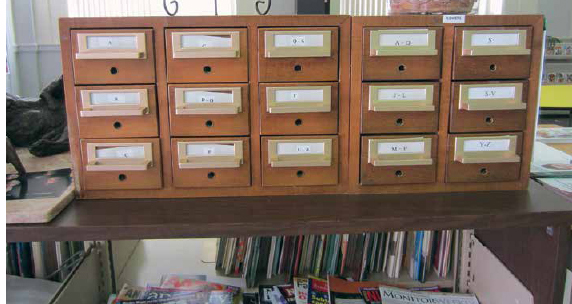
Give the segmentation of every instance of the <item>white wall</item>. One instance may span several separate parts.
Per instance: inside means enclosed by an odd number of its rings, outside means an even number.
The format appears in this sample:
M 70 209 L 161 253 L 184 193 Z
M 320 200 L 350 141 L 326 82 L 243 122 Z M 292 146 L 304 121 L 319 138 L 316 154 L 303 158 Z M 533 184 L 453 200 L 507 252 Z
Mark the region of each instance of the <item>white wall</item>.
M 271 2 L 271 7 L 268 13 L 270 15 L 292 15 L 296 14 L 296 0 L 275 0 Z M 236 0 L 237 12 L 238 15 L 259 15 L 256 11 L 255 4 L 257 0 Z M 266 4 L 261 4 L 260 7 L 261 10 L 265 10 L 267 6 Z M 264 1 L 267 2 L 268 0 Z
M 7 88 L 8 92 L 26 97 L 37 97 L 42 88 L 61 75 L 61 62 L 58 31 L 58 17 L 67 16 L 66 0 L 8 0 L 7 5 L 7 38 L 8 57 L 11 73 L 8 78 Z

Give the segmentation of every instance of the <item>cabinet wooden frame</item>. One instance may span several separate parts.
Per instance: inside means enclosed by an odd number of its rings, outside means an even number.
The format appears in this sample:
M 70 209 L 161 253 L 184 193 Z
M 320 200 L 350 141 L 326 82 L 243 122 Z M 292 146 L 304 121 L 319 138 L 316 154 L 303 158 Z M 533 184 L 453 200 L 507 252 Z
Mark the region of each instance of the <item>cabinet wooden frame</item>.
M 352 73 L 350 117 L 349 192 L 354 193 L 407 193 L 430 192 L 509 190 L 525 190 L 528 184 L 537 110 L 540 68 L 542 57 L 543 33 L 543 17 L 539 15 L 505 16 L 479 16 L 467 15 L 463 24 L 443 23 L 443 16 L 395 16 L 373 17 L 352 17 L 351 67 Z M 361 136 L 381 133 L 365 134 L 359 129 L 363 113 L 361 109 L 364 96 L 363 83 L 372 81 L 362 76 L 364 67 L 366 63 L 364 47 L 370 43 L 366 36 L 367 29 L 395 29 L 432 28 L 442 28 L 442 51 L 440 87 L 440 103 L 438 107 L 439 116 L 437 134 L 437 171 L 435 183 L 402 185 L 362 186 L 360 182 L 360 157 L 362 157 Z M 449 129 L 452 99 L 453 61 L 456 43 L 461 43 L 455 38 L 456 30 L 463 27 L 472 27 L 496 29 L 528 29 L 530 54 L 530 71 L 524 91 L 526 107 L 525 116 L 525 124 L 522 129 L 522 147 L 521 162 L 518 178 L 512 181 L 484 183 L 480 182 L 460 182 L 446 183 L 447 154 L 452 147 L 449 144 Z M 474 78 L 469 80 L 484 80 Z M 517 127 L 512 130 L 521 129 Z
M 66 106 L 68 110 L 68 124 L 73 167 L 77 173 L 75 179 L 80 198 L 140 198 L 248 196 L 273 195 L 302 194 L 348 193 L 348 167 L 350 68 L 350 44 L 351 18 L 346 16 L 256 16 L 199 16 L 195 17 L 143 17 L 121 18 L 60 18 L 60 31 L 66 99 Z M 101 32 L 117 29 L 145 29 L 152 33 L 153 42 L 147 52 L 154 54 L 154 74 L 156 87 L 162 178 L 162 188 L 150 190 L 86 190 L 79 171 L 82 166 L 80 151 L 76 102 L 74 94 L 75 82 L 73 71 L 72 31 L 97 29 Z M 276 28 L 306 30 L 310 29 L 325 30 L 332 30 L 332 39 L 338 42 L 331 49 L 333 56 L 326 60 L 338 62 L 325 79 L 333 81 L 338 87 L 338 110 L 337 147 L 339 155 L 338 164 L 338 182 L 334 185 L 303 187 L 262 187 L 260 115 L 259 94 L 259 33 L 266 29 L 278 29 Z M 247 109 L 243 108 L 241 113 L 248 110 L 249 128 L 239 134 L 205 134 L 201 136 L 241 136 L 235 138 L 248 138 L 250 143 L 250 153 L 251 185 L 242 187 L 192 188 L 194 189 L 174 187 L 172 166 L 176 151 L 172 150 L 171 140 L 180 136 L 199 136 L 193 134 L 173 133 L 169 120 L 172 108 L 168 98 L 169 94 L 169 86 L 186 84 L 190 86 L 203 85 L 199 79 L 184 80 L 168 77 L 167 61 L 171 66 L 176 60 L 171 60 L 172 50 L 167 47 L 170 37 L 167 32 L 187 30 L 201 32 L 211 29 L 216 32 L 225 31 L 244 31 L 245 35 L 240 35 L 241 43 L 240 54 L 247 63 L 236 72 L 247 76 L 245 80 L 216 79 L 214 67 L 209 75 L 214 77 L 206 82 L 213 85 L 230 82 L 229 85 L 239 84 L 248 86 L 247 100 L 250 104 Z M 285 82 L 300 81 L 297 79 L 281 79 L 276 75 L 275 81 Z M 317 57 L 311 60 L 318 62 L 325 60 Z M 214 57 L 199 60 L 221 60 Z M 203 75 L 203 68 L 201 64 L 199 73 Z

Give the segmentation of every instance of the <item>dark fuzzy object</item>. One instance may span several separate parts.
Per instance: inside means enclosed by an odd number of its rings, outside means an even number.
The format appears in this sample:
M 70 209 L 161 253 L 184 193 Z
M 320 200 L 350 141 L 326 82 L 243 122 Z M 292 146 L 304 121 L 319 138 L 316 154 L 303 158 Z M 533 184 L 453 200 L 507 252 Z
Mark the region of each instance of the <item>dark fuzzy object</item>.
M 61 76 L 42 90 L 39 99 L 29 99 L 7 94 L 6 99 L 7 122 L 6 123 L 7 131 L 7 136 L 16 147 L 29 147 L 30 152 L 36 156 L 46 156 L 64 152 L 69 150 L 69 141 L 67 131 L 67 127 L 63 86 L 63 80 Z

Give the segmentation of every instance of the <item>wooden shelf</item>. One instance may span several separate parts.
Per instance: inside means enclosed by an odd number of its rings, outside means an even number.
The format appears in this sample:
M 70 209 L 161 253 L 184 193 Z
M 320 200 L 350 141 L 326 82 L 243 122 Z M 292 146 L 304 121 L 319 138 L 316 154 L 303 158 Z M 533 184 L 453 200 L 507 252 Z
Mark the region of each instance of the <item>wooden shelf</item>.
M 94 240 L 211 237 L 257 235 L 282 235 L 336 233 L 356 233 L 370 231 L 445 229 L 478 229 L 543 226 L 572 223 L 572 204 L 557 194 L 531 181 L 528 191 L 506 191 L 377 195 L 323 195 L 221 198 L 169 199 L 75 200 L 51 222 L 46 224 L 13 224 L 5 226 L 7 241 Z

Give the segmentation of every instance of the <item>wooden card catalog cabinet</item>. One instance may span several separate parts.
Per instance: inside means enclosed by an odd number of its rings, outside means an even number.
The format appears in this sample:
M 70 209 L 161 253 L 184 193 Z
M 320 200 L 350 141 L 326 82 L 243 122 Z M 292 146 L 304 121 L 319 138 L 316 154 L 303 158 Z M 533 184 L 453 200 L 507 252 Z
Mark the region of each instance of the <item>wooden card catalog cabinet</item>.
M 362 95 L 364 99 L 362 101 L 362 133 L 402 133 L 425 132 L 433 132 L 437 131 L 438 125 L 439 83 L 364 83 L 362 87 Z
M 111 139 L 107 140 L 95 139 L 93 140 L 82 140 L 82 155 L 84 166 L 82 171 L 86 189 L 153 189 L 161 187 L 161 168 L 159 143 L 158 139 Z
M 76 84 L 106 84 L 129 83 L 155 83 L 155 61 L 152 41 L 153 37 L 153 31 L 140 29 L 126 29 L 124 30 L 72 30 L 72 44 L 74 77 Z
M 454 20 L 464 23 L 448 23 L 450 19 L 435 15 L 397 15 L 393 16 L 205 16 L 122 18 L 61 18 L 60 30 L 66 109 L 73 165 L 80 197 L 90 199 L 115 198 L 151 198 L 339 194 L 420 193 L 498 190 L 523 190 L 527 187 L 536 115 L 543 41 L 543 16 L 491 16 L 469 15 Z M 471 151 L 472 142 L 485 140 L 506 150 Z M 127 151 L 126 157 L 110 158 L 106 156 Z
M 493 27 L 460 27 L 455 29 L 455 43 L 453 77 L 455 79 L 509 79 L 528 78 L 530 74 L 532 31 L 532 27 L 501 27 L 497 28 Z
M 369 28 L 365 29 L 364 46 L 363 80 L 387 80 L 410 79 L 436 79 L 440 78 L 441 68 L 441 58 L 442 28 L 436 27 L 432 28 Z
M 336 81 L 338 77 L 338 28 L 314 28 L 310 29 L 292 28 L 274 28 L 272 29 L 259 29 L 259 78 L 261 82 L 288 81 Z
M 224 84 L 216 85 L 195 84 L 191 85 L 170 85 L 169 89 L 171 129 L 172 134 L 179 136 L 231 135 L 245 135 L 249 134 L 249 109 L 248 86 L 245 84 Z
M 173 151 L 177 151 L 177 157 L 173 158 L 174 178 L 175 187 L 238 187 L 250 185 L 250 158 L 249 143 L 248 139 L 236 138 L 194 138 L 192 139 L 172 139 L 172 145 Z
M 526 123 L 526 118 L 528 82 L 524 81 L 517 82 L 465 82 L 455 83 L 453 87 L 453 103 L 452 101 L 450 128 L 451 132 L 517 131 L 525 129 Z
M 362 145 L 361 170 L 360 180 L 362 185 L 391 184 L 418 183 L 427 183 L 434 182 L 436 177 L 436 146 L 437 137 L 433 135 L 425 136 L 366 136 L 362 137 Z
M 522 142 L 522 133 L 513 133 L 515 134 L 499 135 L 480 134 L 472 135 L 451 135 L 449 141 L 449 161 L 447 169 L 447 182 L 475 182 L 498 181 L 506 181 L 515 180 L 520 177 L 520 173 Z
M 338 83 L 312 83 L 311 85 L 291 83 L 284 84 L 260 85 L 260 91 L 261 133 L 270 135 L 289 134 L 330 134 L 337 133 L 338 123 Z
M 199 29 L 170 29 L 166 31 L 167 57 L 167 72 L 169 82 L 248 82 L 248 60 L 247 33 L 245 28 L 235 28 L 231 29 L 219 28 L 203 28 Z
M 76 87 L 76 99 L 79 101 L 77 105 L 79 113 L 80 135 L 84 138 L 103 138 L 108 137 L 112 138 L 129 137 L 146 137 L 157 136 L 158 131 L 155 86 L 93 86 L 91 87 Z
M 263 186 L 292 186 L 315 185 L 330 185 L 337 184 L 338 178 L 338 143 L 337 136 L 313 136 L 311 137 L 282 137 L 278 138 L 270 137 L 263 137 L 263 153 L 262 157 L 265 163 L 263 166 Z

